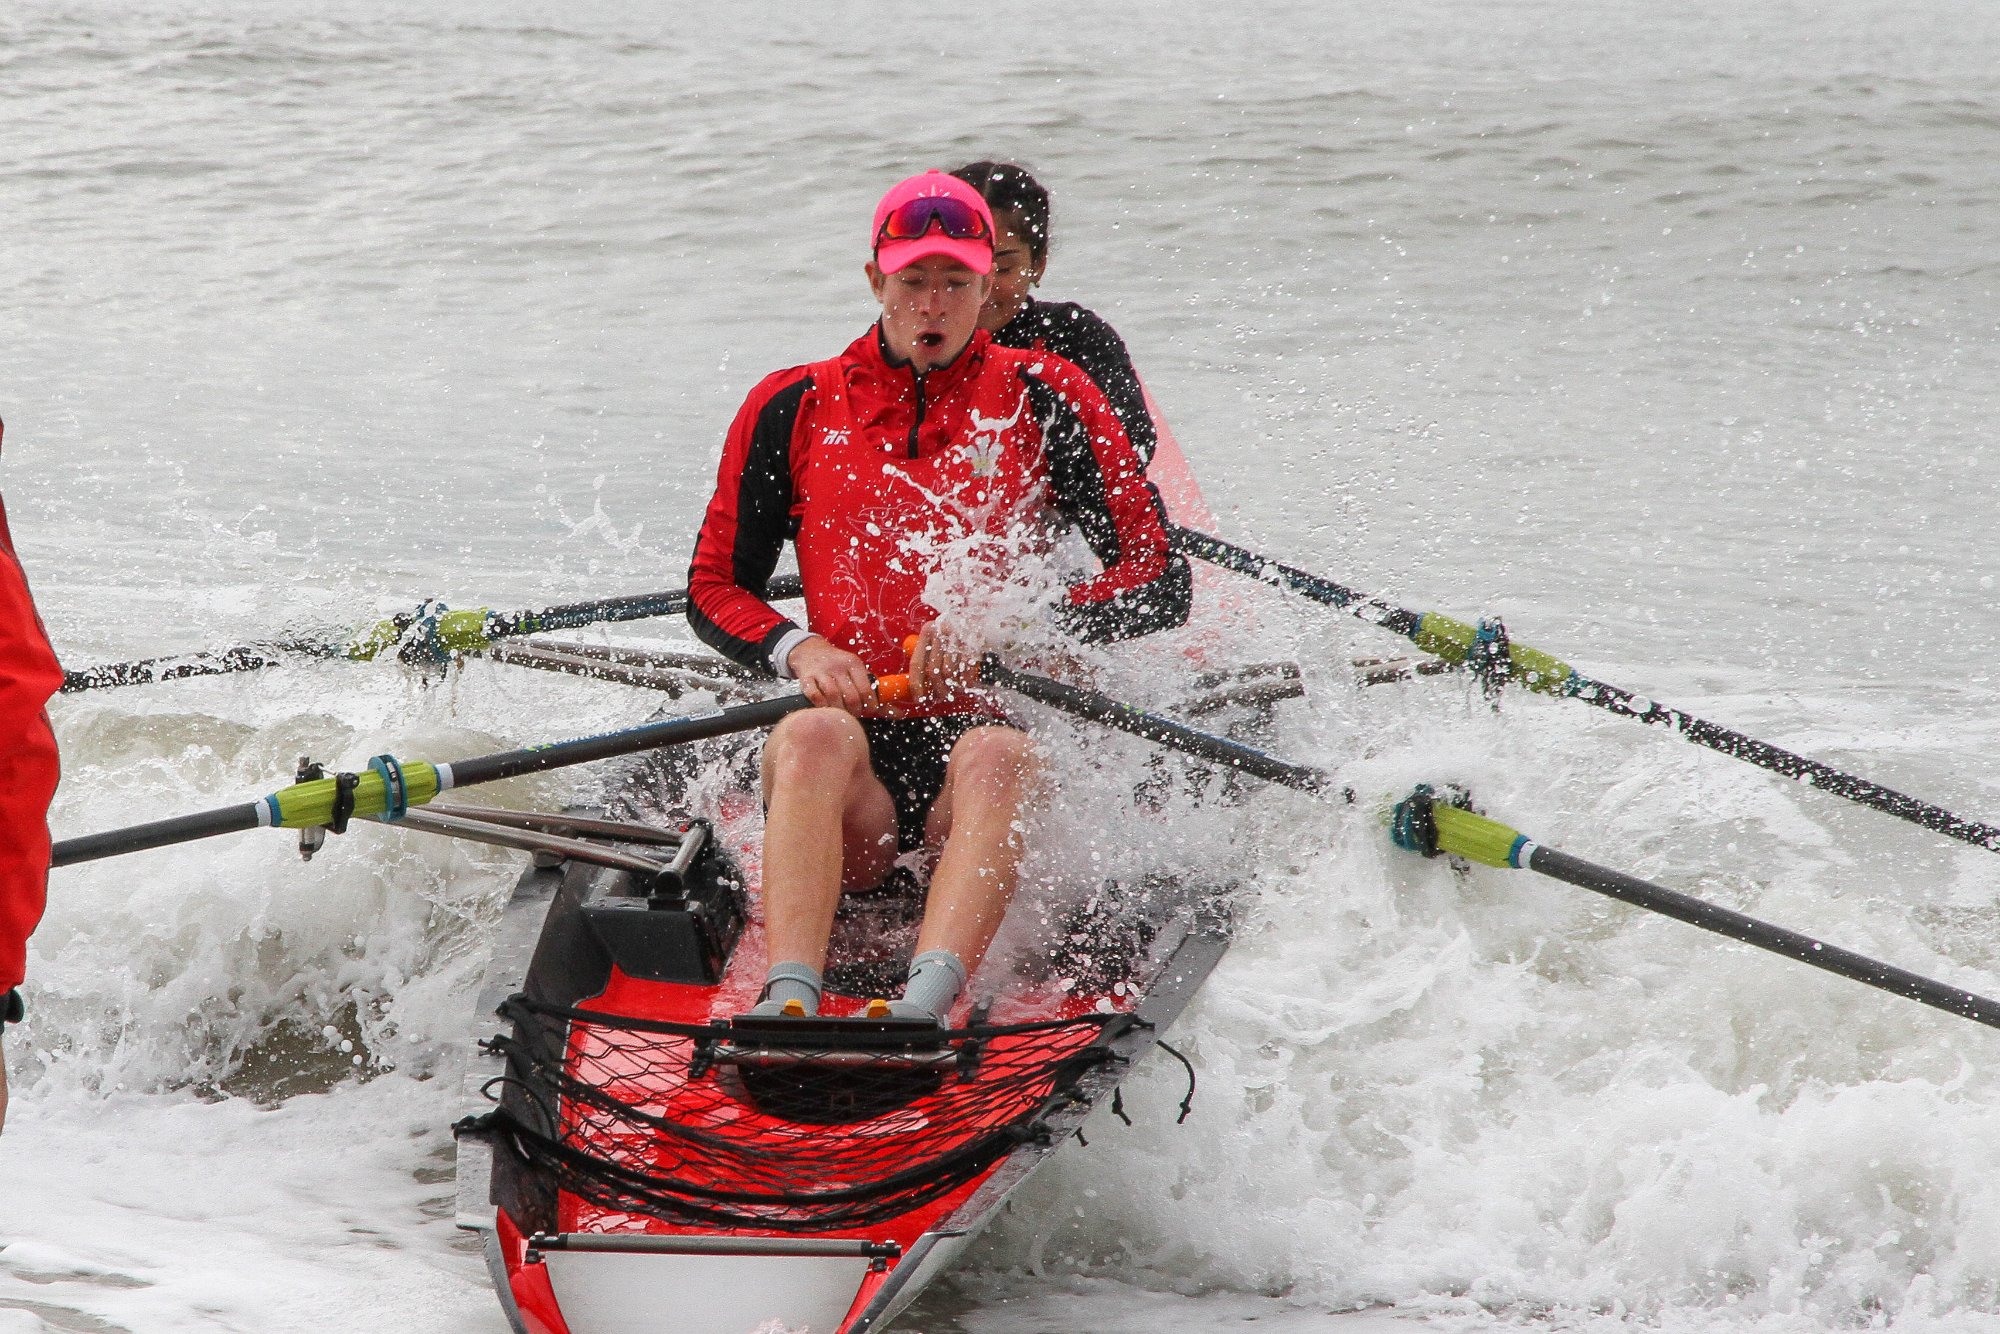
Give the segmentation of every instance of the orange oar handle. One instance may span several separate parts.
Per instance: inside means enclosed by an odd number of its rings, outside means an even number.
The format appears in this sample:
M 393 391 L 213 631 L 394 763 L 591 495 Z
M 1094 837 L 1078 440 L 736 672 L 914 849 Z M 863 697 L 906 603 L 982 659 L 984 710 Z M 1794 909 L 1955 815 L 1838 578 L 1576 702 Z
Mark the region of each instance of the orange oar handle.
M 904 703 L 912 701 L 916 697 L 908 674 L 893 674 L 878 677 L 876 681 L 876 692 L 878 700 L 885 704 Z M 906 657 L 913 656 L 919 642 L 919 635 L 912 634 L 906 637 L 901 644 Z
M 906 656 L 913 658 L 920 642 L 920 636 L 915 633 L 904 638 L 901 645 Z M 905 682 L 903 689 L 908 690 L 907 678 L 882 678 L 886 680 L 901 680 Z M 979 680 L 979 673 L 975 668 L 973 679 L 974 684 Z M 910 698 L 906 695 L 899 698 Z M 883 695 L 885 701 L 889 698 Z

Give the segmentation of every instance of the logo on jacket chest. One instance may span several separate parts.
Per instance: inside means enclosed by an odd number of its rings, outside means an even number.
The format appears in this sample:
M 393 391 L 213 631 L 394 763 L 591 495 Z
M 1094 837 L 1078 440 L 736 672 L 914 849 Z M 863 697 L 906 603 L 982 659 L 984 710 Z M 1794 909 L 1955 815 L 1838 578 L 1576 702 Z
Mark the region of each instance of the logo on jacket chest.
M 969 415 L 971 430 L 967 441 L 958 447 L 958 453 L 969 465 L 973 476 L 979 478 L 991 477 L 997 473 L 1005 445 L 1005 435 L 1020 423 L 1028 405 L 1028 396 L 1023 388 L 1010 416 L 1002 417 L 987 417 L 974 408 Z

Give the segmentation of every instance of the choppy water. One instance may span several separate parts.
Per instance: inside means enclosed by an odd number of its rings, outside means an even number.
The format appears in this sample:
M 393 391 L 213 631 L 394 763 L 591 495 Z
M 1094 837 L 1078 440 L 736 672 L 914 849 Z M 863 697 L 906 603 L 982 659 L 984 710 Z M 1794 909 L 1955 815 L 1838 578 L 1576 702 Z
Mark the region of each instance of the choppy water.
M 862 226 L 878 190 L 908 170 L 991 153 L 1036 164 L 1059 195 L 1052 295 L 1085 300 L 1120 326 L 1235 537 L 1417 607 L 1506 614 L 1516 636 L 1599 675 L 1968 812 L 2000 815 L 1990 449 L 2000 373 L 2000 16 L 1947 3 L 1171 6 L 1133 16 L 1033 4 L 943 22 L 856 5 L 745 14 L 590 4 L 20 3 L 0 12 L 0 411 L 8 425 L 2 484 L 53 635 L 71 664 L 237 642 L 296 625 L 358 622 L 428 594 L 508 608 L 677 585 L 724 423 L 764 370 L 828 354 L 868 320 Z M 2000 1324 L 2000 1036 L 1516 873 L 1457 876 L 1389 850 L 1369 816 L 1274 794 L 1186 857 L 1261 871 L 1240 943 L 1178 1033 L 1202 1075 L 1197 1115 L 1175 1129 L 1176 1071 L 1139 1072 L 1132 1127 L 1096 1124 L 909 1325 L 932 1332 L 1312 1329 L 1361 1306 L 1446 1326 L 1990 1329 Z M 8 1040 L 17 1097 L 0 1153 L 0 1331 L 499 1331 L 484 1274 L 445 1216 L 456 1071 L 508 857 L 364 832 L 303 867 L 281 837 L 248 838 L 59 872 L 31 960 L 35 1019 Z M 1580 707 L 1520 700 L 1495 718 L 1450 684 L 1360 693 L 1341 664 L 1395 641 L 1257 593 L 1263 644 L 1307 663 L 1314 692 L 1276 741 L 1371 794 L 1449 778 L 1543 840 L 1988 993 L 2000 990 L 2000 862 Z M 326 666 L 61 700 L 60 835 L 244 799 L 283 780 L 296 756 L 462 755 L 640 718 L 651 700 L 477 667 L 429 690 L 385 668 Z M 553 777 L 513 797 L 564 798 Z

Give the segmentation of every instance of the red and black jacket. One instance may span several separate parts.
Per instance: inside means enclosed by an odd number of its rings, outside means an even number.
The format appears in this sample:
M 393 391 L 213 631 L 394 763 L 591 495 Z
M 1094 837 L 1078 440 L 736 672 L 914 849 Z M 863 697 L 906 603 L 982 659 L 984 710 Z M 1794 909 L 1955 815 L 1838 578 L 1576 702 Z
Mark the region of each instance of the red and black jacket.
M 7 1008 L 10 993 L 24 979 L 26 940 L 39 921 L 45 906 L 50 850 L 47 810 L 58 779 L 58 754 L 45 709 L 46 702 L 59 688 L 64 677 L 34 607 L 23 571 L 14 553 L 6 523 L 4 505 L 0 503 L 0 1010 Z
M 787 539 L 796 545 L 811 630 L 858 654 L 876 674 L 903 670 L 901 640 L 938 614 L 923 598 L 940 547 L 1017 532 L 1046 506 L 1077 527 L 1105 569 L 1070 588 L 1057 614 L 1067 630 L 1087 642 L 1120 639 L 1181 625 L 1189 613 L 1192 581 L 1184 558 L 1169 550 L 1163 508 L 1115 414 L 1088 375 L 1057 355 L 1004 348 L 979 331 L 952 365 L 923 374 L 886 360 L 878 330 L 873 328 L 836 359 L 775 373 L 752 390 L 731 428 L 689 572 L 690 624 L 704 642 L 744 665 L 774 671 L 773 652 L 796 638 L 800 628 L 762 599 Z

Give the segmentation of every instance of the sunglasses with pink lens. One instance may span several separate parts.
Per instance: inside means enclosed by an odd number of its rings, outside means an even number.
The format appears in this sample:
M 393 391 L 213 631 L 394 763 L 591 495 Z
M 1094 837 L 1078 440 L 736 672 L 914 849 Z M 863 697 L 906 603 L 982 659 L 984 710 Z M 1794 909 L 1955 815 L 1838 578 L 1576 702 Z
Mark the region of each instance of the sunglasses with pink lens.
M 971 204 L 946 195 L 909 200 L 893 209 L 884 220 L 876 238 L 877 250 L 885 243 L 920 239 L 936 227 L 953 240 L 991 240 L 991 231 L 986 216 Z

